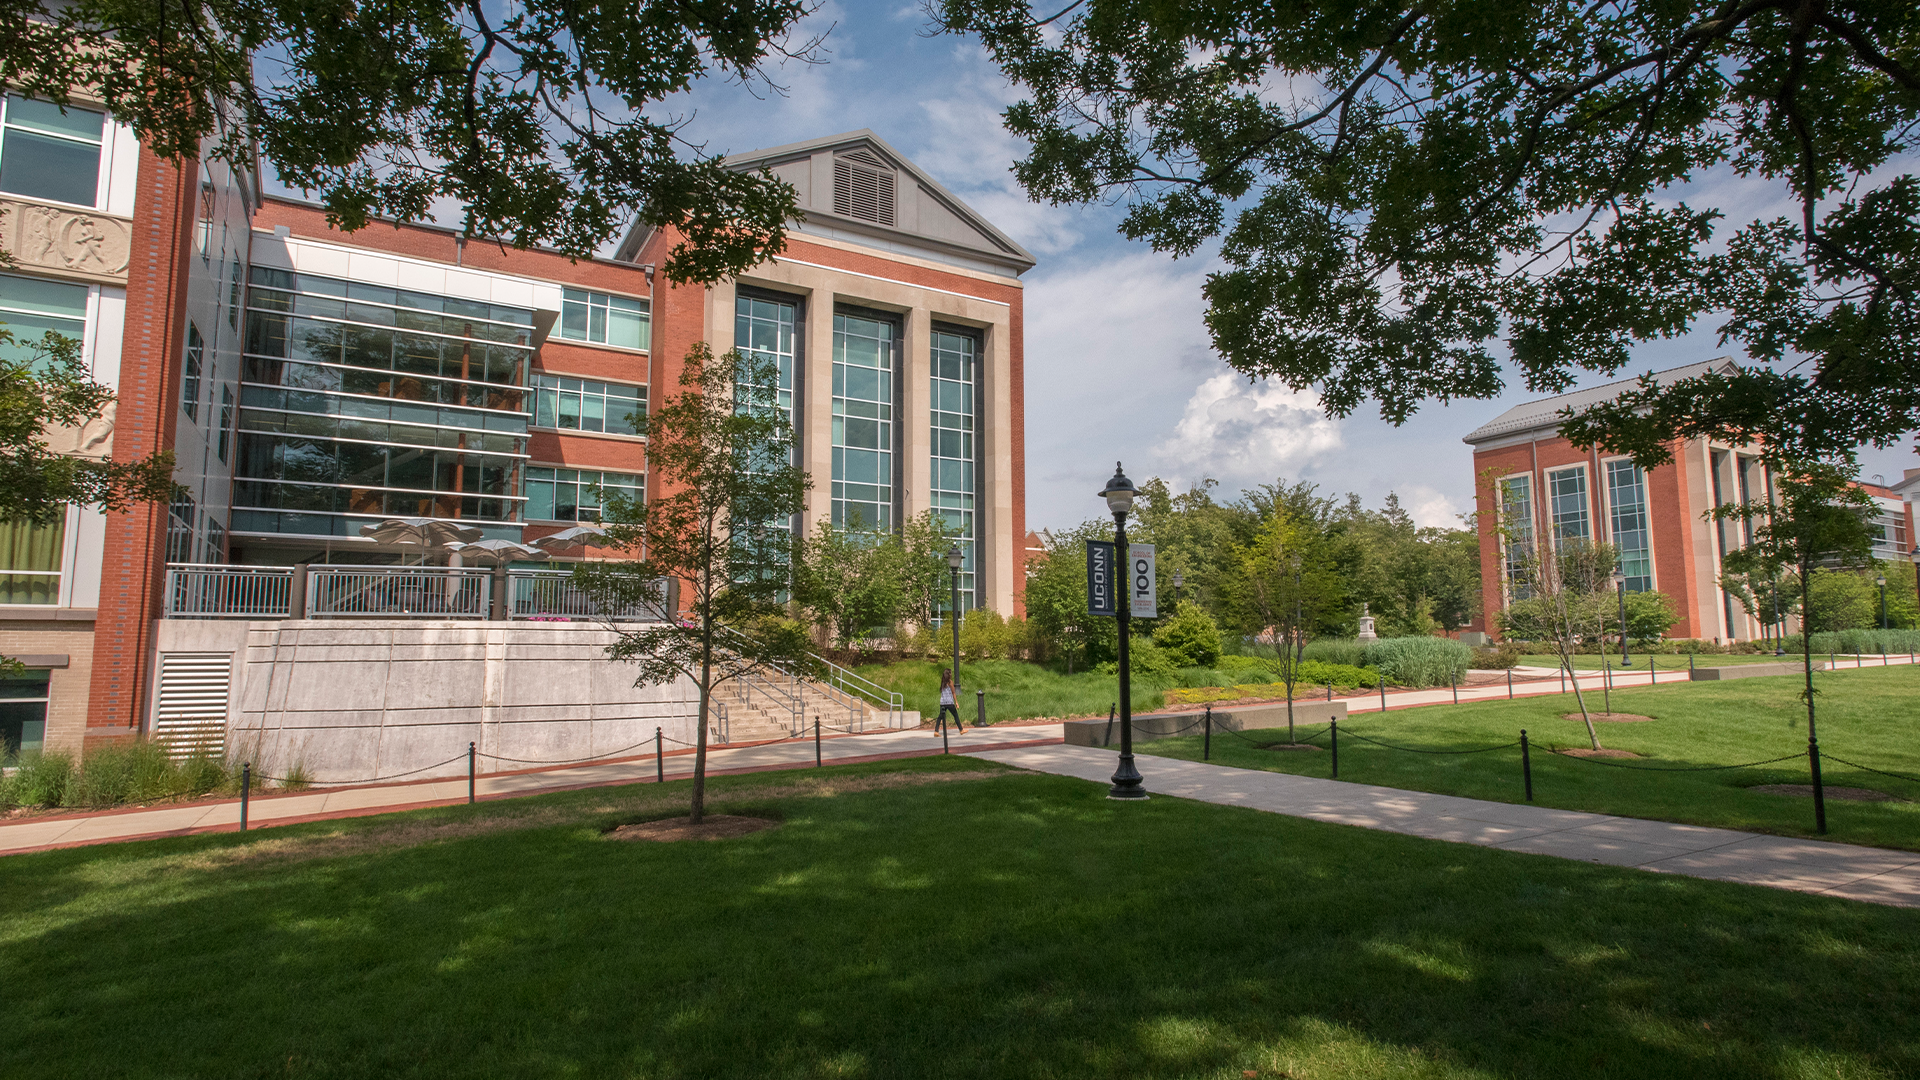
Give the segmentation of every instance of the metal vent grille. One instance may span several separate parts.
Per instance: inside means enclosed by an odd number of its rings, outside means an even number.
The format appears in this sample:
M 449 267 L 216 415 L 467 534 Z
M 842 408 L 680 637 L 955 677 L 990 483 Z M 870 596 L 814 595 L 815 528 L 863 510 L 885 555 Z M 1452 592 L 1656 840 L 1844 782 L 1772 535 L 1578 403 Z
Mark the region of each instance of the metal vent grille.
M 180 654 L 162 654 L 158 698 L 155 711 L 154 736 L 168 746 L 171 757 L 184 758 L 198 755 L 219 756 L 225 753 L 224 739 L 230 690 L 232 657 L 227 654 Z
M 834 211 L 845 216 L 890 226 L 895 225 L 895 176 L 891 170 L 876 167 L 846 156 L 834 159 Z

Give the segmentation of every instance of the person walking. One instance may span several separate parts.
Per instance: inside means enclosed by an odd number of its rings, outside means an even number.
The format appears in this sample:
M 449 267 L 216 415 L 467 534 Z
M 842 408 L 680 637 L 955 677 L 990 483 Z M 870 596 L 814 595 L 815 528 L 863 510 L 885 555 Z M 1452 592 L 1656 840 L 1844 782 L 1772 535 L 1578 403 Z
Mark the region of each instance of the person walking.
M 951 713 L 957 733 L 964 733 L 964 727 L 961 722 L 957 707 L 957 694 L 952 671 L 948 669 L 943 669 L 941 678 L 940 699 L 940 708 L 936 728 L 936 734 L 943 734 L 947 716 Z

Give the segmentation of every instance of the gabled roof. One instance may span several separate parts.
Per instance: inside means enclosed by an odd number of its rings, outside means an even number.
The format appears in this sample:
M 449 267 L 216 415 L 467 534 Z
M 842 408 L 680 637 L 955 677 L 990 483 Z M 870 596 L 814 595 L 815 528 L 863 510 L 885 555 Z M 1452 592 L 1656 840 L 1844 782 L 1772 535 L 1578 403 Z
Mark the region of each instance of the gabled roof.
M 1569 409 L 1578 412 L 1592 405 L 1611 400 L 1639 385 L 1639 378 L 1635 377 L 1515 406 L 1464 437 L 1465 444 L 1474 445 L 1500 437 L 1538 429 L 1558 429 L 1560 410 Z M 1715 371 L 1738 370 L 1731 358 L 1723 357 L 1653 373 L 1652 380 L 1657 386 L 1667 386 Z
M 813 157 L 823 152 L 871 160 L 890 165 L 911 176 L 921 189 L 980 235 L 977 244 L 955 244 L 960 247 L 969 247 L 1018 267 L 1016 274 L 1034 266 L 1036 260 L 1029 252 L 870 129 L 859 130 L 727 156 L 723 161 L 727 166 L 745 171 Z M 872 229 L 929 239 L 907 228 L 890 228 L 833 213 L 830 200 L 824 205 L 817 199 L 806 209 L 806 217 L 860 229 Z

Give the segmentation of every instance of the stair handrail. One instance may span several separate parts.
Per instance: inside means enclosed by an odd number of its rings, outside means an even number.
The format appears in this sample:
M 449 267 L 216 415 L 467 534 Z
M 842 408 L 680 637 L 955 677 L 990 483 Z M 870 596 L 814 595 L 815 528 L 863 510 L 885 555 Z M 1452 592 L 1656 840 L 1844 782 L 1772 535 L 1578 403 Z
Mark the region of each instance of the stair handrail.
M 882 708 L 888 715 L 888 728 L 898 727 L 898 717 L 904 714 L 904 696 L 901 692 L 888 689 L 815 653 L 807 652 L 806 657 L 812 666 L 824 673 L 824 677 L 803 677 L 785 664 L 771 661 L 768 665 L 793 681 L 810 683 L 844 705 L 861 710 L 862 714 L 870 707 Z M 745 638 L 741 632 L 723 625 L 718 627 L 722 637 Z

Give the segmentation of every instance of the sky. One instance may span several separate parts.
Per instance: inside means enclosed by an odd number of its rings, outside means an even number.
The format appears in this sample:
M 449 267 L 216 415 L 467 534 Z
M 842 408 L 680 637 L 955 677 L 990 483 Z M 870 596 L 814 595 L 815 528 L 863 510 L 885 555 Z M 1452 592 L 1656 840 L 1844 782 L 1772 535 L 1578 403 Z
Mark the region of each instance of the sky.
M 869 127 L 1031 252 L 1039 262 L 1026 276 L 1027 519 L 1031 528 L 1066 527 L 1104 512 L 1098 492 L 1119 460 L 1136 484 L 1157 476 L 1180 488 L 1212 478 L 1226 498 L 1264 482 L 1305 480 L 1334 495 L 1353 491 L 1375 508 L 1392 492 L 1421 525 L 1457 526 L 1474 501 L 1472 458 L 1462 436 L 1516 404 L 1542 396 L 1515 385 L 1499 399 L 1428 405 L 1398 428 L 1364 410 L 1342 420 L 1328 420 L 1315 395 L 1247 380 L 1213 353 L 1203 322 L 1202 282 L 1217 263 L 1207 251 L 1180 261 L 1118 235 L 1119 206 L 1051 207 L 1028 201 L 1009 172 L 1024 146 L 1002 129 L 999 112 L 1017 97 L 977 45 L 954 37 L 929 37 L 927 16 L 915 0 L 869 3 L 826 0 L 802 33 L 828 32 L 821 62 L 772 68 L 781 93 L 713 82 L 667 104 L 667 113 L 688 120 L 684 134 L 716 153 L 736 153 Z M 1709 328 L 1683 339 L 1649 344 L 1619 375 L 1582 379 L 1582 387 L 1726 355 Z M 1898 480 L 1904 468 L 1920 467 L 1909 446 L 1862 452 L 1863 475 Z M 1777 209 L 1728 203 L 1735 221 L 1773 215 Z M 1707 177 L 1701 187 L 1741 182 Z

